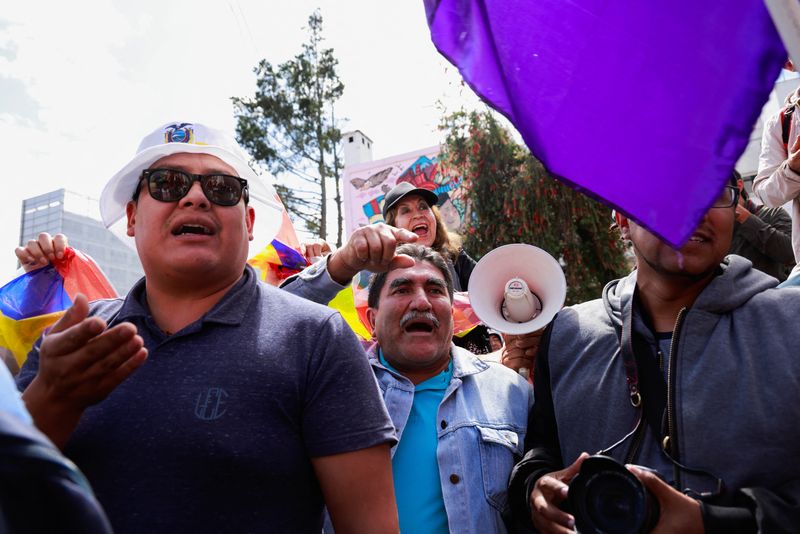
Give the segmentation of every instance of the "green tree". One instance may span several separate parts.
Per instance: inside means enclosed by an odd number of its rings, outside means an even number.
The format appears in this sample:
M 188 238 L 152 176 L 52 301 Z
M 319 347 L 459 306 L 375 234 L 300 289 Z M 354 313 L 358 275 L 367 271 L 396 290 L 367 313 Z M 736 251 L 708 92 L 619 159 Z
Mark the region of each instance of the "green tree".
M 563 265 L 568 287 L 567 303 L 571 304 L 599 297 L 605 283 L 624 274 L 627 269 L 623 244 L 611 229 L 611 209 L 550 177 L 543 165 L 531 155 L 528 149 L 515 141 L 507 130 L 488 112 L 471 112 L 459 111 L 444 117 L 441 126 L 447 136 L 440 157 L 447 172 L 461 175 L 468 189 L 468 203 L 464 247 L 477 258 L 500 245 L 517 242 L 536 245 L 553 255 Z
M 263 59 L 254 70 L 257 76 L 257 88 L 254 97 L 232 97 L 237 124 L 236 131 L 238 140 L 251 154 L 257 162 L 263 165 L 276 175 L 290 173 L 308 186 L 295 188 L 279 183 L 276 188 L 290 214 L 304 222 L 307 229 L 323 239 L 327 239 L 327 219 L 328 181 L 334 183 L 338 220 L 337 246 L 341 245 L 343 224 L 340 177 L 341 161 L 338 153 L 341 134 L 335 114 L 335 104 L 342 95 L 344 87 L 336 71 L 338 63 L 332 48 L 323 48 L 322 17 L 318 9 L 308 18 L 308 41 L 302 45 L 302 51 L 292 59 L 276 66 Z

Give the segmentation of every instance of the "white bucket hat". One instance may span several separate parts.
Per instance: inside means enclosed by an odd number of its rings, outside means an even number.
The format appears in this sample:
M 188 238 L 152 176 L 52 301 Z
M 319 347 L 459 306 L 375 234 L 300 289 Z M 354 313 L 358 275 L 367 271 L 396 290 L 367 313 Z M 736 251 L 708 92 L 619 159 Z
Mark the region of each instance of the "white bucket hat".
M 126 204 L 131 200 L 140 180 L 142 171 L 148 168 L 159 159 L 177 153 L 194 153 L 207 154 L 217 157 L 235 170 L 240 177 L 247 180 L 251 203 L 256 210 L 256 224 L 254 245 L 256 249 L 265 247 L 276 234 L 282 220 L 283 206 L 273 187 L 253 171 L 248 164 L 248 156 L 231 136 L 222 131 L 199 123 L 181 122 L 169 122 L 158 128 L 143 138 L 132 160 L 111 178 L 104 188 L 100 198 L 100 209 L 102 220 L 106 227 L 110 227 L 126 216 Z

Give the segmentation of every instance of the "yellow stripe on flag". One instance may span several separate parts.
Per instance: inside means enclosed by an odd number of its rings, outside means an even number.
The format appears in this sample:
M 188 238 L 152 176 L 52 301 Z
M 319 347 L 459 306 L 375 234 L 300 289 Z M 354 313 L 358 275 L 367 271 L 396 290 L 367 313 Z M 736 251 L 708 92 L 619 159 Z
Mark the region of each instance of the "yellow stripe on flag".
M 0 312 L 0 346 L 6 348 L 12 352 L 20 368 L 27 358 L 28 353 L 41 334 L 43 330 L 55 322 L 63 315 L 64 311 L 60 311 L 44 315 L 37 316 L 25 319 L 17 320 L 7 317 Z
M 371 335 L 359 318 L 355 305 L 353 290 L 351 287 L 346 287 L 337 294 L 328 304 L 331 308 L 337 309 L 351 328 L 360 338 L 366 341 L 371 340 Z

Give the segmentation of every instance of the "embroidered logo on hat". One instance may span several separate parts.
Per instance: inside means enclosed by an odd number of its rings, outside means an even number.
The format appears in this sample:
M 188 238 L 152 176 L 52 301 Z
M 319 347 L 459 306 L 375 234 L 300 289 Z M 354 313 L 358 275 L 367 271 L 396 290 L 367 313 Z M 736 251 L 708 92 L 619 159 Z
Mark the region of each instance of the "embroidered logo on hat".
M 142 139 L 132 159 L 108 181 L 100 197 L 100 211 L 104 224 L 121 237 L 127 238 L 126 223 L 126 208 L 141 179 L 142 172 L 161 159 L 178 153 L 195 154 L 206 154 L 216 158 L 233 168 L 235 175 L 248 181 L 250 203 L 257 211 L 254 233 L 250 254 L 255 256 L 276 234 L 280 226 L 284 209 L 274 189 L 270 183 L 257 175 L 248 163 L 249 157 L 229 133 L 197 122 L 169 121 L 156 128 Z
M 165 127 L 165 143 L 194 143 L 194 134 L 193 125 L 190 123 L 180 123 L 178 124 L 172 124 Z

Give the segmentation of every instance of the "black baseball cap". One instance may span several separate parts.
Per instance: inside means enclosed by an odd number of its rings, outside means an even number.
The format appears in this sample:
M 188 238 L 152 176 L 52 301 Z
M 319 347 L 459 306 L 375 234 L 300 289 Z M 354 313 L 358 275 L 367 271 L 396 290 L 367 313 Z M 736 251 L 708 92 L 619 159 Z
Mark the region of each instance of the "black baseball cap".
M 432 191 L 421 188 L 415 188 L 410 182 L 401 182 L 391 189 L 385 196 L 382 213 L 384 218 L 386 218 L 387 212 L 401 200 L 408 195 L 413 194 L 420 196 L 432 207 L 438 204 L 438 196 Z

